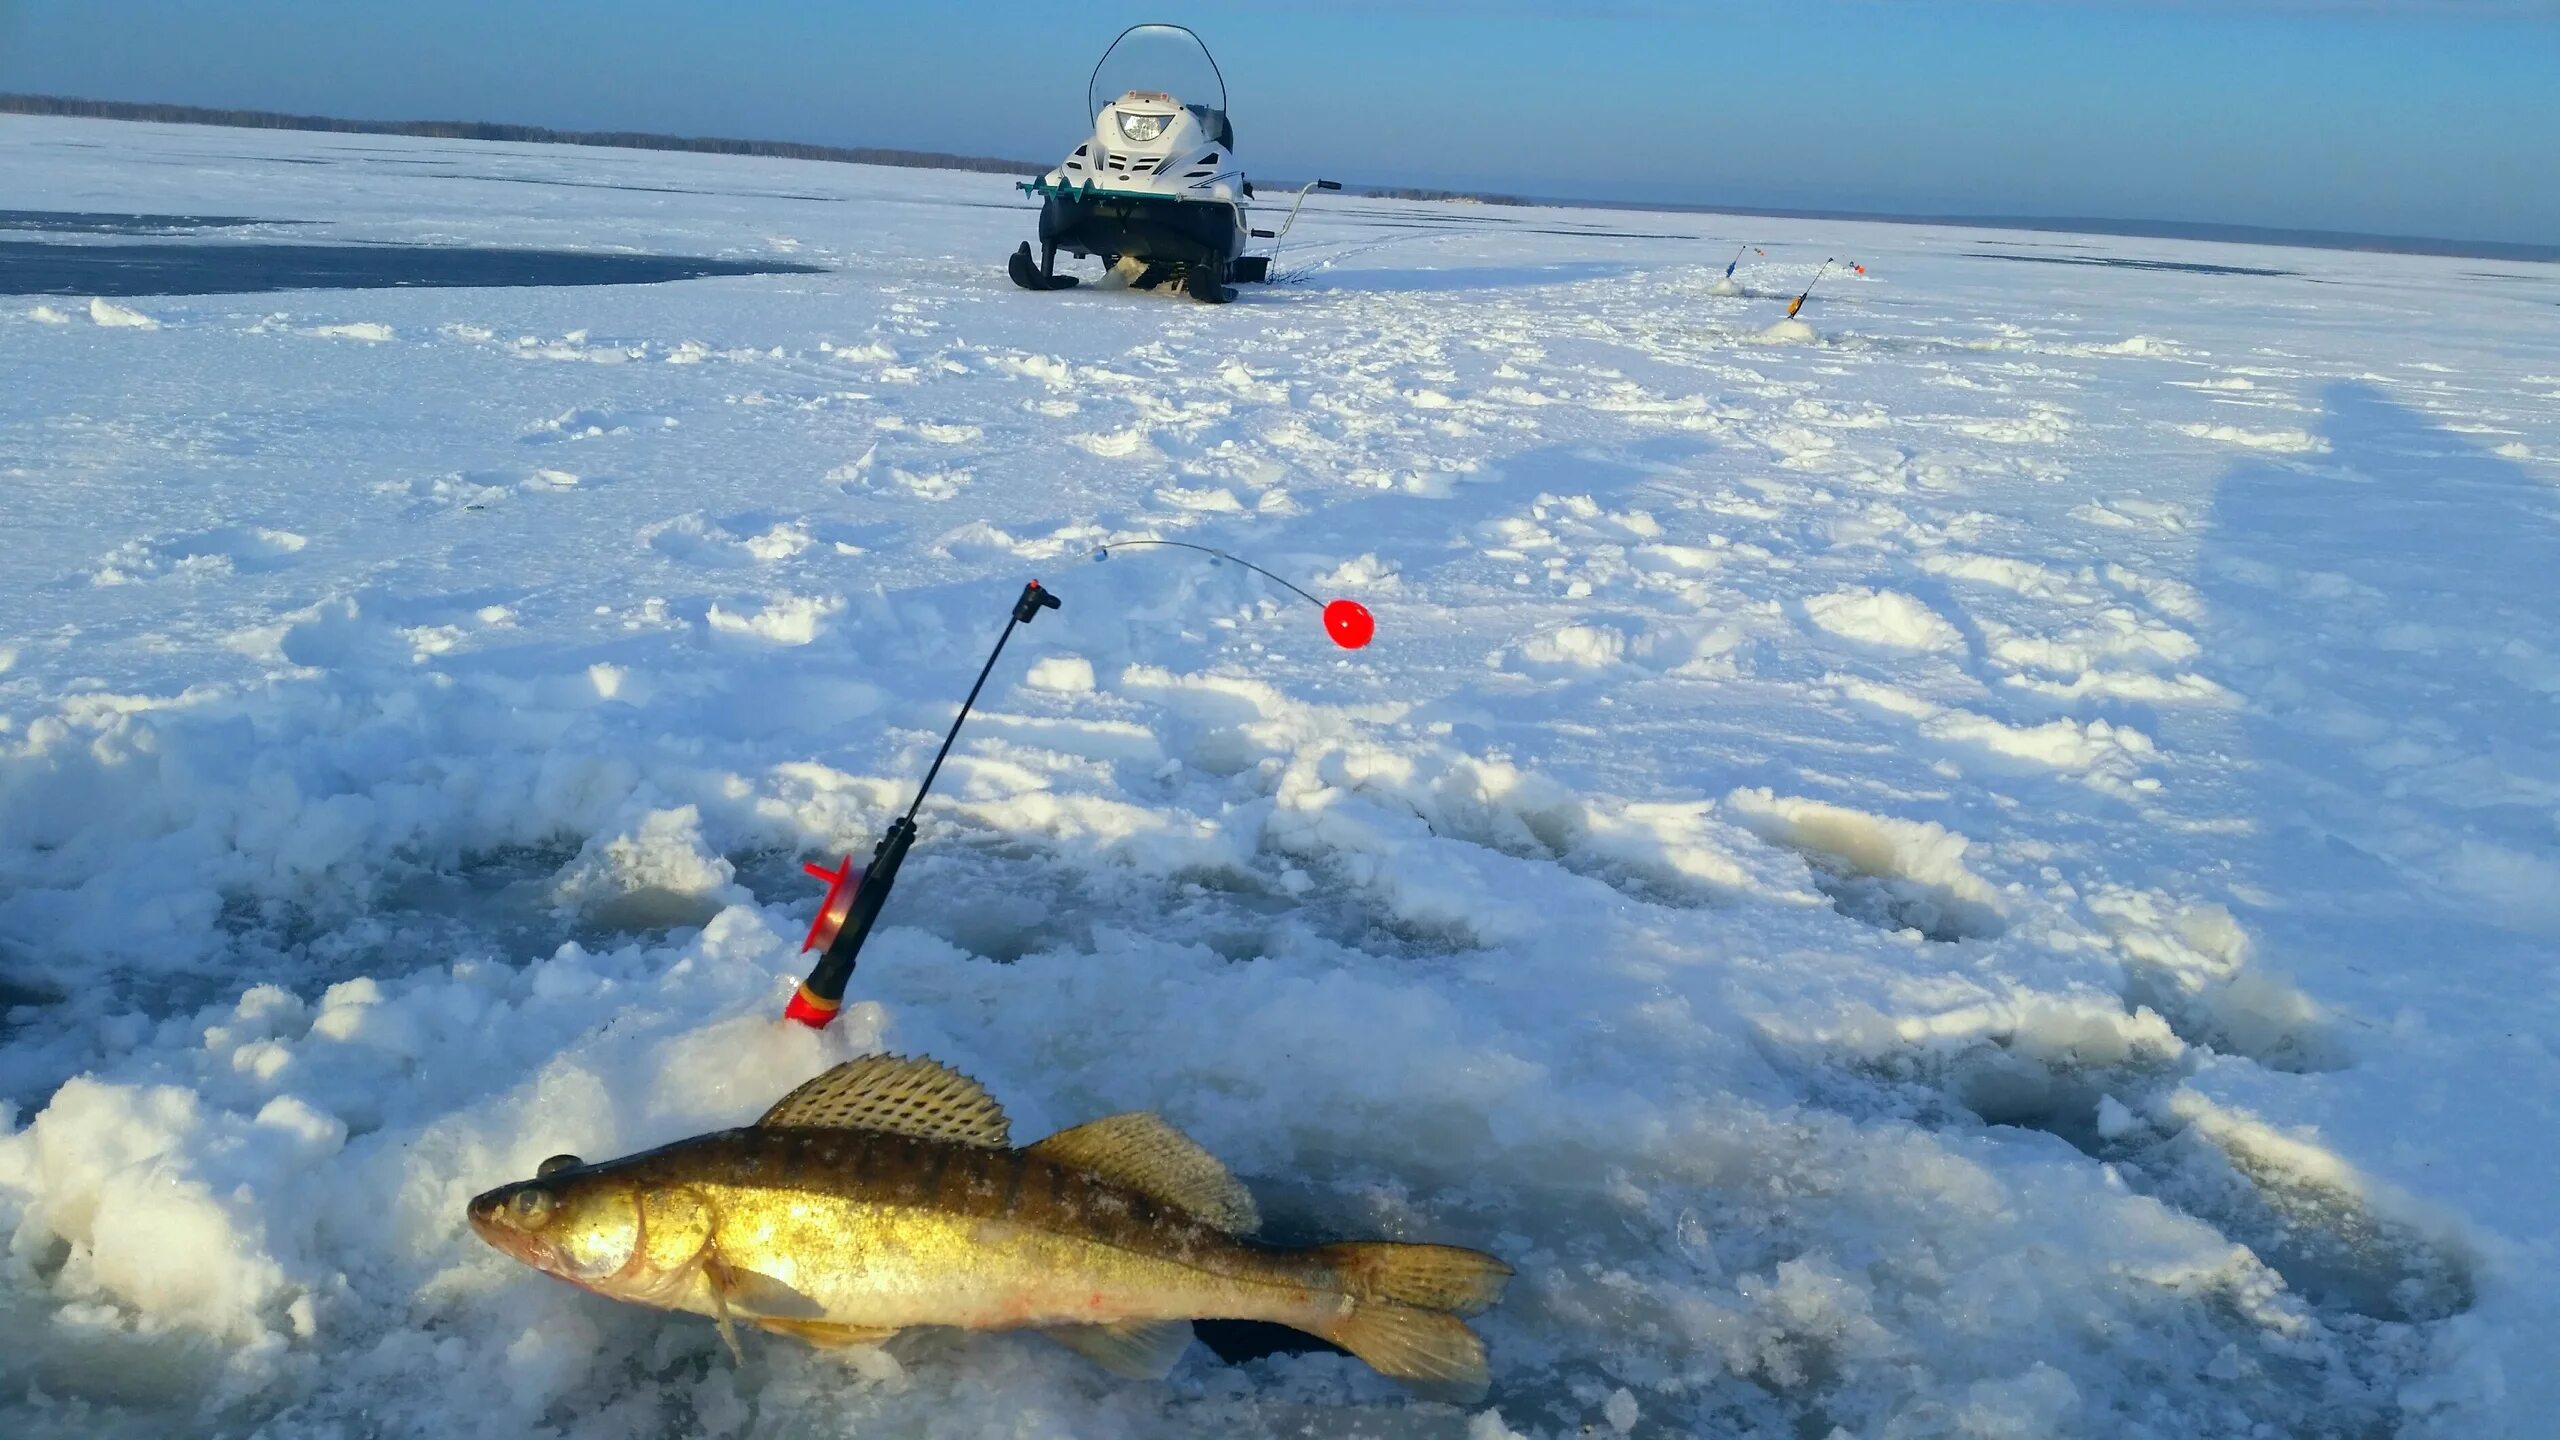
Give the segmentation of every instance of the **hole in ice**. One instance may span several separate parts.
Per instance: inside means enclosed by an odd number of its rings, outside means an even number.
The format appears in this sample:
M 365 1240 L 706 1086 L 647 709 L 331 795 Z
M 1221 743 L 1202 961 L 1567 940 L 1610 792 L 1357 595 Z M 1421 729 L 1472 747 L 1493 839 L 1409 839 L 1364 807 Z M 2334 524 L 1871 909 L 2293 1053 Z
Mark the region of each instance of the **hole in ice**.
M 225 1357 L 217 1341 L 183 1330 L 138 1331 L 120 1308 L 92 1301 L 61 1304 L 21 1291 L 0 1289 L 0 1346 L 9 1356 L 0 1372 L 9 1378 L 14 1402 L 25 1401 L 30 1408 L 13 1411 L 10 1434 L 33 1440 L 80 1437 L 84 1440 L 138 1440 L 191 1428 L 196 1405 L 216 1388 Z M 44 1404 L 44 1396 L 64 1398 Z
M 1916 931 L 1930 942 L 1951 943 L 1997 936 L 2003 927 L 1989 912 L 1955 899 L 1948 890 L 1901 876 L 1869 872 L 1842 856 L 1820 851 L 1804 851 L 1816 887 L 1830 899 L 1837 913 L 1887 931 Z
M 1954 1085 L 1957 1101 L 1987 1125 L 2026 1129 L 2054 1135 L 2091 1158 L 2103 1158 L 2108 1147 L 2100 1110 L 2107 1091 L 2097 1076 L 2059 1071 L 2009 1055 L 2010 1064 L 1981 1065 L 1959 1078 Z
M 1136 936 L 1171 947 L 1197 946 L 1239 963 L 1312 946 L 1404 957 L 1447 948 L 1409 938 L 1355 894 L 1314 890 L 1299 896 L 1259 870 L 1140 871 L 1118 863 L 1091 863 L 1016 844 L 946 833 L 921 844 L 910 854 L 881 927 L 920 929 L 968 953 L 1004 963 L 1051 951 L 1091 953 L 1110 935 Z M 801 917 L 812 911 L 819 891 L 800 868 L 805 859 L 832 866 L 848 850 L 860 865 L 868 847 L 849 847 L 829 853 L 763 849 L 729 855 L 737 880 L 759 904 L 792 906 Z
M 2136 1064 L 2081 1067 L 2049 1063 L 2001 1048 L 1973 1054 L 1944 1079 L 1945 1093 L 1985 1124 L 2033 1130 L 2056 1136 L 2092 1159 L 2108 1162 L 2129 1187 L 2204 1222 L 2250 1250 L 2312 1305 L 2403 1324 L 2442 1319 L 2469 1309 L 2476 1297 L 2472 1263 L 2456 1246 L 2376 1204 L 2332 1156 L 2246 1121 L 2189 1119 L 2166 1104 L 2143 1102 L 2171 1078 L 2166 1068 Z
M 2477 1299 L 2473 1262 L 2457 1246 L 2378 1206 L 2326 1154 L 2245 1125 L 2193 1124 L 2129 1159 L 2130 1179 L 2157 1198 L 2207 1222 L 2251 1249 L 2295 1291 L 2313 1304 L 2392 1322 L 2411 1323 L 2445 1319 L 2468 1310 Z
M 579 912 L 587 928 L 610 935 L 637 934 L 701 926 L 708 923 L 721 909 L 718 898 L 648 885 L 587 905 Z
M 1934 824 L 1900 820 L 1757 790 L 1735 792 L 1726 802 L 1736 821 L 1763 839 L 1799 854 L 1806 862 L 1812 883 L 1843 916 L 1892 932 L 1915 931 L 1928 941 L 1946 943 L 1996 938 L 2007 929 L 1990 885 L 1961 864 L 1967 840 Z
M 2219 1053 L 2243 1057 L 2274 1071 L 2312 1073 L 2345 1069 L 2353 1062 L 2337 1031 L 2312 1000 L 2284 981 L 2254 969 L 2244 969 L 2226 979 L 2210 981 L 2136 960 L 2129 965 L 2123 1000 L 2130 1007 L 2148 1008 L 2161 1015 L 2183 1040 Z

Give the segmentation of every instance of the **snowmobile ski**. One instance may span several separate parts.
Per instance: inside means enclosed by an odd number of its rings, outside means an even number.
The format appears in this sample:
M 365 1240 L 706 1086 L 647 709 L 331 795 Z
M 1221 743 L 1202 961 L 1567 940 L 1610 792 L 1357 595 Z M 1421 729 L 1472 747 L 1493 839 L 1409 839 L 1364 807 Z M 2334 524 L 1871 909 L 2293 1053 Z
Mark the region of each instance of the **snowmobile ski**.
M 1049 291 L 1074 287 L 1080 283 L 1079 277 L 1071 275 L 1059 275 L 1054 272 L 1055 248 L 1048 246 L 1039 262 L 1034 260 L 1029 242 L 1023 242 L 1008 260 L 1008 273 L 1015 284 L 1026 290 Z

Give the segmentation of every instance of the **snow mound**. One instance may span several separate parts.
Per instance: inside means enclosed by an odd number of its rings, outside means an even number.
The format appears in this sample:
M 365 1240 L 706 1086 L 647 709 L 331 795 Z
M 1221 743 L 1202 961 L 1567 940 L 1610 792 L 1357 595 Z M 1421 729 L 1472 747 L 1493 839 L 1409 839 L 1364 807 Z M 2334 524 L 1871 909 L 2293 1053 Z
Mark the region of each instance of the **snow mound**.
M 2298 428 L 2259 431 L 2234 426 L 2187 423 L 2177 427 L 2180 432 L 2194 438 L 2235 445 L 2250 449 L 2292 454 L 2323 453 L 2329 450 L 2329 442 Z
M 151 316 L 101 298 L 92 298 L 88 308 L 89 317 L 98 326 L 113 328 L 159 329 L 159 322 Z
M 1784 319 L 1760 331 L 1756 332 L 1749 337 L 1752 343 L 1767 345 L 1807 345 L 1820 343 L 1821 338 L 1811 325 L 1798 319 Z
M 1806 613 L 1818 627 L 1842 638 L 1892 649 L 1939 652 L 1960 650 L 1965 646 L 1962 633 L 1925 603 L 1905 593 L 1889 589 L 1852 587 L 1809 598 L 1805 603 Z
M 756 637 L 782 646 L 806 646 L 818 638 L 826 621 L 846 608 L 840 597 L 791 595 L 777 596 L 752 613 L 730 610 L 715 602 L 706 613 L 706 622 L 712 630 L 734 635 Z
M 1062 694 L 1079 694 L 1093 692 L 1096 682 L 1095 672 L 1091 661 L 1080 655 L 1049 655 L 1035 661 L 1026 672 L 1024 682 L 1030 688 Z
M 1628 636 L 1624 631 L 1610 626 L 1571 624 L 1531 637 L 1520 646 L 1523 657 L 1540 664 L 1585 668 L 1606 666 L 1618 662 L 1627 652 Z

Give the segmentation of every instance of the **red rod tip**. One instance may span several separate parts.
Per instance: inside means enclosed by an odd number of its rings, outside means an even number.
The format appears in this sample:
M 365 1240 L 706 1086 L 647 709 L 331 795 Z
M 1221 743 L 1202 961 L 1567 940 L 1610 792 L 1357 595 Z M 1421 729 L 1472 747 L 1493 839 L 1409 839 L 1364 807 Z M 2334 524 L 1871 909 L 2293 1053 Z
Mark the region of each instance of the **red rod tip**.
M 1347 599 L 1336 599 L 1323 606 L 1324 627 L 1336 644 L 1347 649 L 1362 648 L 1370 642 L 1375 632 L 1374 618 L 1369 610 L 1357 602 Z
M 828 1027 L 836 1017 L 841 1007 L 818 1000 L 803 987 L 797 990 L 786 1008 L 785 1018 L 815 1030 L 822 1030 Z

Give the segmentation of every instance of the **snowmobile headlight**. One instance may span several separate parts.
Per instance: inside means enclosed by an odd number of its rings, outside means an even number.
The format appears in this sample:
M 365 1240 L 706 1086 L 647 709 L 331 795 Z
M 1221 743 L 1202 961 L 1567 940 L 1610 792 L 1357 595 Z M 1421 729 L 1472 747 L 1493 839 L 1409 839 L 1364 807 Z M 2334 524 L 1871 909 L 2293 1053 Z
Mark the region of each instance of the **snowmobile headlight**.
M 1124 111 L 1117 113 L 1117 122 L 1121 133 L 1129 142 L 1142 144 L 1154 141 L 1163 135 L 1172 116 L 1139 114 Z

